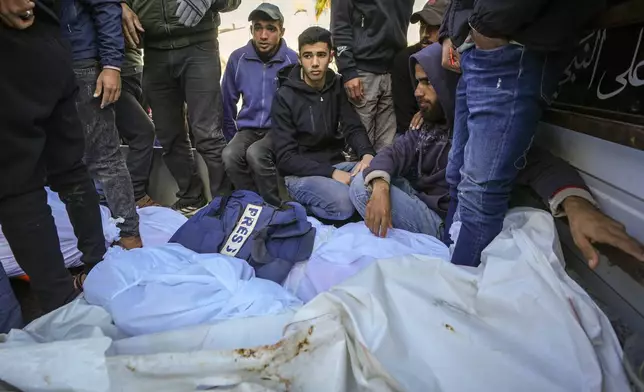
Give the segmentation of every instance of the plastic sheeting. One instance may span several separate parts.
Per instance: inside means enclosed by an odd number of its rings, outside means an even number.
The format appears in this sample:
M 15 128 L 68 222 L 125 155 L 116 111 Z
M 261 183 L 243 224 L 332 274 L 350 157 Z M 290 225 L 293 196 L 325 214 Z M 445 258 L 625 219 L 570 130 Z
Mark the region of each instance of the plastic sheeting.
M 140 234 L 144 247 L 157 246 L 166 244 L 181 226 L 186 223 L 188 219 L 180 213 L 169 208 L 152 206 L 143 208 L 137 210 L 140 220 Z
M 167 243 L 171 236 L 188 220 L 182 214 L 168 208 L 160 207 L 147 207 L 137 210 L 140 218 L 140 232 L 144 246 L 154 246 Z M 56 193 L 47 188 L 48 202 L 52 210 L 60 241 L 60 246 L 67 268 L 82 266 L 80 259 L 82 254 L 77 248 L 77 239 L 74 234 L 65 206 Z M 10 277 L 25 275 L 17 263 L 6 239 L 0 229 L 0 261 Z M 108 208 L 100 205 L 104 236 L 107 246 L 118 240 L 120 231 Z
M 482 265 L 475 269 L 454 266 L 440 259 L 417 256 L 380 260 L 302 307 L 289 322 L 280 341 L 267 343 L 280 327 L 276 316 L 253 318 L 115 341 L 105 329 L 96 327 L 77 302 L 40 319 L 22 331 L 14 331 L 0 347 L 0 378 L 23 390 L 117 391 L 122 390 L 172 391 L 221 388 L 232 391 L 471 391 L 567 391 L 619 392 L 629 390 L 620 360 L 622 351 L 607 318 L 580 287 L 565 274 L 552 217 L 544 212 L 524 209 L 511 212 L 506 219 L 504 230 L 484 252 Z M 237 348 L 232 350 L 226 342 L 235 332 L 245 320 Z M 249 349 L 242 336 L 253 336 L 263 344 Z M 209 341 L 203 349 L 197 349 L 202 341 Z
M 322 292 L 327 290 L 359 272 L 379 259 L 399 257 L 414 255 L 421 255 L 449 260 L 449 251 L 442 242 L 432 236 L 393 229 L 389 231 L 387 238 L 380 238 L 373 235 L 363 222 L 349 224 L 337 229 L 327 226 L 316 239 L 316 245 L 311 257 L 307 262 L 299 263 L 292 269 L 283 286 L 306 303 Z
M 234 318 L 276 314 L 289 308 L 301 306 L 301 302 L 276 283 L 255 277 L 253 268 L 244 260 L 218 254 L 199 254 L 178 244 L 166 244 L 158 247 L 148 247 L 126 251 L 119 248 L 110 249 L 102 262 L 92 269 L 84 283 L 85 297 L 90 304 L 102 306 L 111 314 L 117 327 L 129 335 L 140 335 Z

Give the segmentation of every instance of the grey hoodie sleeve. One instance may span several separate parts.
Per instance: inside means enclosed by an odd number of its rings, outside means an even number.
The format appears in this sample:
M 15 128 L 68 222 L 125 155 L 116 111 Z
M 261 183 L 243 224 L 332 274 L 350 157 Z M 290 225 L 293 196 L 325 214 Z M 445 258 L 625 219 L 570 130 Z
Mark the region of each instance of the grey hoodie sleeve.
M 344 82 L 354 79 L 358 77 L 357 66 L 354 58 L 353 47 L 354 38 L 353 33 L 353 27 L 351 21 L 351 17 L 353 9 L 352 0 L 331 0 L 331 28 L 334 44 L 336 48 L 336 59 L 339 73 L 342 74 Z
M 403 177 L 418 165 L 418 154 L 416 154 L 416 149 L 419 141 L 420 131 L 410 130 L 394 141 L 393 144 L 385 148 L 377 154 L 371 162 L 369 167 L 364 172 L 364 180 L 366 185 L 377 178 L 381 178 L 390 183 L 393 178 L 399 177 Z

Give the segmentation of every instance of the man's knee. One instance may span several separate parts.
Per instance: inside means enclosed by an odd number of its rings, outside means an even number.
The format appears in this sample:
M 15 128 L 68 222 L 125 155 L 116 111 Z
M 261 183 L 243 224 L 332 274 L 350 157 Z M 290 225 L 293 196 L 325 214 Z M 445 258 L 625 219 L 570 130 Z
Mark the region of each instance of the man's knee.
M 141 147 L 146 147 L 153 146 L 156 137 L 154 125 L 150 121 L 141 129 L 136 138 L 137 144 L 143 146 Z
M 225 167 L 228 168 L 234 167 L 245 164 L 246 160 L 246 153 L 241 146 L 234 143 L 229 143 L 223 150 L 222 155 L 222 159 Z
M 255 168 L 264 169 L 276 166 L 274 165 L 273 154 L 271 149 L 264 143 L 263 144 L 261 139 L 260 141 L 254 143 L 247 149 L 246 154 L 246 160 L 251 168 Z
M 369 198 L 369 193 L 364 183 L 363 173 L 359 173 L 352 181 L 350 185 L 349 197 L 353 205 L 362 216 Z
M 223 155 L 223 151 L 229 146 L 228 145 L 222 131 L 220 130 L 216 131 L 206 134 L 201 131 L 197 130 L 193 131 L 195 142 L 195 149 L 203 156 L 207 156 L 218 153 Z
M 67 190 L 87 183 L 91 183 L 91 179 L 90 174 L 86 165 L 80 161 L 71 166 L 68 170 L 54 173 L 49 173 L 47 178 L 49 186 L 54 192 L 63 193 Z
M 340 221 L 344 221 L 349 219 L 353 216 L 356 211 L 356 209 L 350 197 L 349 193 L 337 195 L 331 203 L 330 210 L 331 216 L 327 219 L 332 219 Z

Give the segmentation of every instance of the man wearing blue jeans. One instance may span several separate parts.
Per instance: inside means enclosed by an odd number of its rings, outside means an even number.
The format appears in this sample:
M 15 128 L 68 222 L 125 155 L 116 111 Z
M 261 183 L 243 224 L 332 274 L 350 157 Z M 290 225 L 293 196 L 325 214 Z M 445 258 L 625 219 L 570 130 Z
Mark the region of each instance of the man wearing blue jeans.
M 450 202 L 445 231 L 447 241 L 452 220 L 460 220 L 462 224 L 451 262 L 461 265 L 474 266 L 479 265 L 481 253 L 500 231 L 517 173 L 527 165 L 527 157 L 544 105 L 550 103 L 556 90 L 558 79 L 576 43 L 582 27 L 604 4 L 604 0 L 538 0 L 527 2 L 500 0 L 456 0 L 451 3 L 440 32 L 443 40 L 443 66 L 455 69 L 460 65 L 463 75 L 457 88 L 453 145 L 450 153 L 446 177 L 450 185 Z
M 298 38 L 301 65 L 286 67 L 279 72 L 280 84 L 272 105 L 272 135 L 278 171 L 285 177 L 286 186 L 291 197 L 307 208 L 309 212 L 320 218 L 333 221 L 342 221 L 350 218 L 355 211 L 349 196 L 349 185 L 354 175 L 367 167 L 375 153 L 359 117 L 348 100 L 340 76 L 327 68 L 333 55 L 331 33 L 320 27 L 307 28 Z M 342 152 L 346 142 L 360 156 L 361 162 L 346 162 Z

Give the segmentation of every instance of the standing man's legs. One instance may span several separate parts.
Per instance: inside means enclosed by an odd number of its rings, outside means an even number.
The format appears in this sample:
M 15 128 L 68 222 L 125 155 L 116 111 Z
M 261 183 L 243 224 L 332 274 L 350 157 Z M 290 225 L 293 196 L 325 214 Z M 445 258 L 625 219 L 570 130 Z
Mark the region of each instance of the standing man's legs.
M 556 85 L 556 76 L 543 71 L 547 64 L 545 54 L 534 52 L 517 45 L 509 45 L 489 51 L 473 49 L 461 59 L 465 81 L 467 107 L 469 111 L 467 122 L 468 138 L 463 150 L 463 165 L 461 169 L 461 181 L 458 187 L 458 211 L 462 224 L 452 259 L 454 264 L 474 266 L 479 265 L 482 251 L 501 231 L 504 217 L 508 208 L 509 197 L 517 174 L 526 164 L 526 155 L 531 145 L 542 110 L 542 98 L 547 90 L 548 100 Z M 448 171 L 452 176 L 456 167 L 449 167 Z M 460 151 L 453 154 L 456 159 Z
M 450 198 L 447 216 L 446 215 L 443 237 L 443 241 L 448 245 L 452 245 L 452 240 L 449 232 L 454 221 L 458 221 L 458 192 L 457 188 L 461 180 L 461 174 L 460 170 L 463 166 L 465 148 L 469 135 L 467 124 L 469 116 L 469 112 L 467 98 L 467 93 L 466 78 L 461 77 L 458 83 L 455 100 L 455 120 L 453 128 L 452 146 L 449 152 L 448 165 L 446 171 L 446 180 L 450 186 L 449 190 Z M 466 51 L 461 55 L 461 59 L 468 57 L 471 51 Z
M 392 144 L 396 133 L 397 127 L 393 100 L 391 74 L 379 75 L 380 95 L 376 109 L 375 124 L 375 130 L 373 144 L 375 150 L 380 151 L 384 148 Z
M 192 45 L 182 50 L 182 61 L 181 83 L 184 89 L 188 112 L 188 119 L 195 139 L 196 149 L 205 161 L 208 171 L 211 193 L 213 197 L 231 192 L 230 182 L 227 177 L 222 156 L 226 143 L 222 128 L 223 108 L 220 82 L 221 74 L 221 67 L 217 40 L 213 37 L 214 40 Z
M 375 74 L 363 71 L 358 71 L 363 84 L 364 90 L 364 98 L 359 102 L 351 101 L 360 117 L 361 121 L 367 132 L 369 139 L 377 152 L 391 144 L 392 144 L 396 131 L 396 124 L 391 87 L 391 74 Z
M 141 246 L 139 231 L 139 219 L 136 209 L 131 180 L 123 157 L 120 151 L 120 140 L 115 123 L 114 106 L 110 106 L 100 109 L 100 99 L 93 97 L 96 86 L 96 81 L 100 71 L 97 65 L 74 69 L 79 90 L 79 94 L 76 100 L 79 114 L 85 135 L 85 161 L 93 179 L 99 182 L 102 187 L 112 214 L 118 218 L 123 218 L 124 222 L 119 224 L 122 245 L 128 248 Z
M 273 150 L 272 133 L 268 132 L 262 139 L 256 142 L 249 147 L 246 153 L 246 157 L 255 183 L 259 193 L 265 201 L 278 207 L 281 203 L 279 192 L 278 181 L 281 181 L 278 177 Z
M 359 71 L 359 76 L 362 82 L 364 91 L 364 98 L 360 101 L 350 100 L 359 116 L 363 125 L 372 144 L 374 144 L 376 137 L 376 116 L 378 108 L 378 103 L 380 96 L 380 90 L 379 75 L 370 73 L 369 72 Z
M 223 151 L 222 157 L 228 177 L 237 190 L 250 190 L 258 193 L 249 165 L 251 163 L 247 161 L 247 151 L 252 144 L 263 138 L 266 133 L 266 130 L 248 129 L 242 129 L 237 132 L 228 144 Z
M 43 311 L 50 311 L 72 300 L 79 292 L 75 290 L 72 278 L 65 266 L 56 229 L 44 188 L 47 175 L 46 164 L 49 158 L 45 156 L 49 139 L 57 135 L 49 135 L 55 128 L 48 127 L 53 113 L 64 113 L 70 118 L 77 115 L 72 100 L 75 88 L 68 49 L 63 42 L 57 25 L 43 23 L 37 18 L 33 26 L 23 31 L 10 30 L 0 25 L 0 48 L 13 55 L 6 61 L 0 61 L 0 96 L 8 97 L 0 107 L 0 224 L 18 264 L 30 277 L 32 287 Z M 69 138 L 72 146 L 61 153 L 82 166 L 82 135 Z M 77 151 L 72 140 L 81 140 L 81 147 Z M 64 130 L 83 133 L 80 127 Z M 72 112 L 57 109 L 71 106 Z
M 60 250 L 60 242 L 51 209 L 47 203 L 47 194 L 41 185 L 32 190 L 0 198 L 0 222 L 3 232 L 20 267 L 30 278 L 31 287 L 35 294 L 43 311 L 49 312 L 73 300 L 80 293 L 74 288 L 73 278 L 66 268 L 63 256 Z
M 83 157 L 85 153 L 85 139 L 75 103 L 76 91 L 73 75 L 70 69 L 69 76 L 70 87 L 68 95 L 57 104 L 48 120 L 44 125 L 47 136 L 44 152 L 47 168 L 47 179 L 52 190 L 58 193 L 61 200 L 65 205 L 77 240 L 77 247 L 82 253 L 81 260 L 84 264 L 86 274 L 94 266 L 103 259 L 106 250 L 98 195 L 87 168 L 83 162 Z
M 176 196 L 180 199 L 174 207 L 178 209 L 185 207 L 199 208 L 206 204 L 203 194 L 203 184 L 197 173 L 197 168 L 185 122 L 184 110 L 185 98 L 180 81 L 180 72 L 183 66 L 181 52 L 186 49 L 164 50 L 147 49 L 145 53 L 145 61 L 143 77 L 143 89 L 151 107 L 157 137 L 163 149 L 165 163 L 178 185 L 179 190 Z
M 129 147 L 127 158 L 127 165 L 130 175 L 135 199 L 137 203 L 147 197 L 147 189 L 152 163 L 155 134 L 154 125 L 142 106 L 142 89 L 141 84 L 142 74 L 122 76 L 122 93 L 120 99 L 115 103 L 116 125 L 119 133 L 127 143 Z

